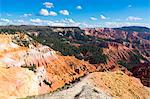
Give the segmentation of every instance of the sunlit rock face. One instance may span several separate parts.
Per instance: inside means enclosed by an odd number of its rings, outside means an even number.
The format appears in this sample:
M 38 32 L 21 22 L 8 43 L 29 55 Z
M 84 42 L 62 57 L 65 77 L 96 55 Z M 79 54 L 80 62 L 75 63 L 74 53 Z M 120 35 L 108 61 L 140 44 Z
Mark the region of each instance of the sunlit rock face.
M 0 99 L 17 98 L 23 98 L 29 96 L 39 95 L 52 92 L 62 87 L 67 84 L 70 84 L 81 77 L 85 76 L 85 75 L 89 74 L 83 82 L 81 80 L 81 85 L 76 86 L 72 88 L 70 93 L 70 89 L 61 92 L 55 95 L 50 99 L 67 99 L 68 95 L 72 98 L 81 98 L 85 97 L 90 99 L 95 98 L 95 99 L 104 98 L 112 99 L 117 97 L 122 98 L 123 96 L 127 97 L 134 97 L 134 95 L 141 98 L 148 98 L 149 94 L 146 89 L 144 89 L 142 84 L 136 79 L 128 76 L 121 72 L 107 73 L 103 73 L 97 72 L 99 73 L 88 74 L 97 71 L 96 66 L 94 66 L 85 61 L 76 59 L 74 56 L 63 56 L 58 52 L 55 51 L 47 46 L 42 45 L 26 35 L 22 33 L 17 33 L 15 34 L 0 34 Z M 127 47 L 114 44 L 108 44 L 108 48 L 104 49 L 104 53 L 109 55 L 110 60 L 115 58 L 119 59 L 124 57 L 127 58 L 129 54 L 122 52 L 125 50 L 130 52 L 131 50 Z M 107 64 L 108 66 L 113 64 L 116 60 L 113 60 Z M 131 89 L 127 89 L 123 86 L 131 86 Z M 124 96 L 123 93 L 128 93 Z M 96 87 L 96 92 L 95 90 Z
M 2 73 L 1 75 L 3 80 L 3 75 L 7 75 L 10 71 L 10 75 L 12 70 L 13 74 L 8 76 L 13 79 L 16 82 L 12 83 L 11 83 L 10 79 L 5 81 L 11 85 L 7 87 L 16 86 L 20 86 L 18 82 L 21 81 L 24 83 L 23 86 L 27 85 L 28 88 L 28 86 L 32 86 L 32 84 L 36 83 L 35 85 L 36 87 L 32 89 L 25 90 L 21 87 L 21 91 L 22 89 L 24 93 L 19 93 L 21 92 L 13 88 L 6 88 L 1 83 L 0 87 L 1 89 L 4 93 L 4 97 L 7 96 L 11 96 L 10 92 L 14 92 L 13 96 L 21 97 L 34 95 L 47 93 L 55 90 L 65 85 L 66 84 L 71 82 L 82 76 L 86 75 L 90 72 L 96 71 L 96 68 L 92 65 L 91 65 L 87 62 L 86 62 L 79 60 L 72 56 L 63 56 L 59 53 L 46 46 L 42 45 L 35 41 L 31 38 L 24 34 L 20 33 L 17 33 L 13 35 L 0 34 L 0 63 L 0 67 L 3 68 L 1 71 L 7 71 Z M 21 79 L 15 76 L 18 75 L 17 71 L 19 71 L 19 77 L 22 75 L 26 77 L 26 79 L 21 78 Z M 31 93 L 29 92 L 33 90 L 35 90 Z M 27 75 L 31 75 L 33 77 L 31 77 Z M 32 80 L 28 82 L 28 79 Z M 1 82 L 4 83 L 6 82 Z
M 150 91 L 145 88 L 138 79 L 135 78 L 127 75 L 120 71 L 117 71 L 113 72 L 97 72 L 89 74 L 89 75 L 82 79 L 81 80 L 80 82 L 76 83 L 71 87 L 68 88 L 61 91 L 55 92 L 51 94 L 47 94 L 33 97 L 30 98 L 33 99 L 132 99 L 136 98 L 143 99 L 149 99 L 150 97 Z
M 43 59 L 47 59 L 51 57 L 52 57 L 52 53 L 55 51 L 52 51 L 49 47 L 45 46 L 43 46 L 37 43 L 38 44 L 34 45 L 30 42 L 31 41 L 27 39 L 29 39 L 26 35 L 21 35 L 21 36 L 18 34 L 14 35 L 7 35 L 3 34 L 5 35 L 0 36 L 1 39 L 0 44 L 0 50 L 1 54 L 0 61 L 8 65 L 9 66 L 13 67 L 14 65 L 14 67 L 18 66 L 19 67 L 25 65 L 32 65 L 34 64 L 38 66 L 38 65 L 41 66 L 39 65 L 44 65 L 43 60 Z M 29 43 L 28 46 L 29 47 L 21 46 L 19 45 L 21 40 L 22 42 L 23 40 Z M 18 37 L 18 41 L 15 39 L 13 38 L 17 35 Z M 21 37 L 22 36 L 23 36 L 23 38 Z M 14 41 L 15 40 L 17 41 Z
M 0 67 L 0 98 L 3 99 L 19 98 L 24 97 L 31 95 L 38 95 L 39 93 L 39 82 L 37 77 L 34 73 L 34 72 L 27 70 L 29 69 L 15 67 L 6 69 L 7 68 L 4 68 Z
M 114 71 L 116 72 L 98 72 L 94 73 L 89 76 L 90 80 L 95 87 L 105 90 L 105 92 L 109 94 L 115 98 L 119 99 L 123 99 L 123 98 L 127 99 L 134 98 L 145 99 L 149 99 L 150 97 L 150 91 L 147 90 L 142 84 L 139 79 L 127 75 L 122 72 L 118 71 Z

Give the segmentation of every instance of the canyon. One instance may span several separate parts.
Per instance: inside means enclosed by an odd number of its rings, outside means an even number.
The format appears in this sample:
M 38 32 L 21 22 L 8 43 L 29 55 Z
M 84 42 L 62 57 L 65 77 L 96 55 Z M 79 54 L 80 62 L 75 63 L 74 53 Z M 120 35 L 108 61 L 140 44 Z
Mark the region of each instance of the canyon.
M 31 93 L 30 95 L 35 95 L 53 91 L 60 87 L 64 86 L 64 85 L 73 81 L 78 78 L 83 76 L 90 72 L 96 71 L 96 68 L 88 63 L 88 62 L 81 61 L 73 57 L 67 56 L 63 56 L 50 48 L 46 46 L 44 46 L 36 42 L 31 43 L 29 44 L 29 48 L 24 46 L 25 45 L 21 46 L 18 45 L 23 41 L 28 41 L 33 40 L 26 35 L 20 33 L 16 33 L 18 34 L 12 35 L 4 34 L 0 35 L 2 41 L 0 43 L 1 47 L 0 52 L 0 59 L 1 67 L 3 67 L 1 70 L 2 75 L 1 80 L 5 80 L 1 82 L 4 83 L 6 82 L 11 85 L 12 82 L 13 81 L 16 85 L 16 89 L 12 90 L 6 94 L 9 96 L 20 96 L 29 95 L 29 91 L 28 90 L 30 89 L 24 89 L 26 93 L 19 94 L 15 94 L 15 92 L 21 90 L 26 84 L 31 83 L 26 81 L 26 79 L 22 78 L 21 82 L 19 79 L 23 74 L 26 78 L 26 76 L 31 75 L 30 79 L 33 84 L 36 83 L 31 89 L 36 91 L 37 92 L 33 94 Z M 14 43 L 15 41 L 13 40 L 16 36 L 21 41 L 17 41 L 15 42 L 19 42 L 19 44 Z M 6 95 L 2 93 L 9 89 L 3 89 L 1 88 L 2 92 L 1 90 L 2 95 Z M 11 80 L 13 80 L 9 82 L 9 78 Z M 33 70 L 31 71 L 29 73 L 29 70 Z M 12 73 L 9 75 L 7 74 Z M 32 86 L 33 85 L 29 86 L 32 87 Z M 2 72 L 5 71 L 7 72 Z M 35 78 L 36 80 L 33 79 Z M 33 87 L 35 86 L 36 88 Z
M 32 96 L 28 98 L 39 98 L 61 99 L 67 99 L 96 98 L 94 99 L 105 98 L 111 99 L 114 98 L 118 98 L 122 99 L 124 97 L 127 99 L 131 98 L 150 99 L 149 80 L 149 66 L 150 59 L 149 48 L 150 44 L 148 31 L 144 32 L 131 31 L 129 32 L 122 30 L 106 28 L 91 28 L 81 29 L 77 27 L 60 27 L 38 26 L 0 26 L 1 33 L 0 34 L 0 98 L 6 99 L 13 98 L 24 98 L 30 96 Z M 98 52 L 94 53 L 98 48 L 100 55 L 101 56 L 97 56 Z M 86 49 L 92 46 L 93 47 L 90 51 Z M 96 62 L 90 64 L 91 60 Z M 100 61 L 105 58 L 107 60 Z M 67 97 L 69 93 L 70 97 Z

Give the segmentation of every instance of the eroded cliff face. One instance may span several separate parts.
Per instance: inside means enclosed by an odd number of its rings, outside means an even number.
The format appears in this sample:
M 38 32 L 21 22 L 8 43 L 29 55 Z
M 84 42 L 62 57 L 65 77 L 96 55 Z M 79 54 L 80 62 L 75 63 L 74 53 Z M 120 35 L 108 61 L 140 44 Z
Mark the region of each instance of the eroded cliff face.
M 122 59 L 127 60 L 128 60 L 129 56 L 130 58 L 129 52 L 132 52 L 132 49 L 130 49 L 127 47 L 121 44 L 117 43 L 110 42 L 109 44 L 108 42 L 108 47 L 106 48 L 104 48 L 104 53 L 109 57 L 109 61 L 114 61 L 112 62 L 117 63 L 117 61 Z
M 92 65 L 91 65 L 87 62 L 82 61 L 75 58 L 76 57 L 65 56 L 61 56 L 61 54 L 57 52 L 46 46 L 44 46 L 38 43 L 30 38 L 26 35 L 25 34 L 17 33 L 18 34 L 11 35 L 1 34 L 0 37 L 0 59 L 1 67 L 4 67 L 0 70 L 4 74 L 1 74 L 2 81 L 5 76 L 8 77 L 5 81 L 5 82 L 9 82 L 10 86 L 14 85 L 17 86 L 17 89 L 29 92 L 33 90 L 37 91 L 37 93 L 19 94 L 20 93 L 19 91 L 17 95 L 16 92 L 10 88 L 6 89 L 11 93 L 5 93 L 4 96 L 14 96 L 21 97 L 33 95 L 42 94 L 49 92 L 51 92 L 63 86 L 68 83 L 72 82 L 78 78 L 96 70 L 96 68 Z M 23 90 L 23 88 L 22 87 L 29 83 L 28 80 L 29 79 L 35 83 L 36 81 L 36 87 L 27 90 Z M 22 74 L 23 75 L 28 79 L 23 79 L 19 79 L 18 76 L 16 77 L 15 75 L 19 75 L 20 78 Z M 5 92 L 3 88 L 5 88 L 2 83 L 0 86 L 1 90 Z M 9 78 L 9 77 L 13 79 L 11 80 L 15 82 L 11 85 Z M 9 75 L 8 75 L 11 71 L 14 72 Z M 37 80 L 34 80 L 35 77 L 32 76 L 36 76 Z M 28 67 L 29 71 L 30 72 L 26 72 Z M 19 81 L 23 83 L 20 85 Z M 18 70 L 21 73 L 17 73 Z M 28 77 L 29 74 L 31 77 L 29 75 L 29 78 Z M 7 71 L 5 72 L 2 71 Z
M 133 75 L 138 78 L 140 78 L 142 83 L 146 86 L 150 87 L 150 63 L 142 63 L 138 65 L 132 69 Z
M 86 28 L 82 30 L 85 30 L 85 34 L 88 35 L 94 36 L 107 39 L 123 38 L 124 40 L 127 36 L 127 32 L 119 30 L 116 31 L 110 28 Z
M 120 29 L 106 28 L 84 28 L 86 29 L 82 29 L 84 30 L 86 35 L 94 36 L 99 38 L 108 39 L 115 40 L 119 42 L 121 41 L 119 40 L 123 40 L 122 44 L 130 48 L 133 48 L 138 47 L 138 49 L 139 49 L 143 50 L 141 49 L 149 50 L 150 48 L 150 40 L 149 42 L 150 38 L 149 40 L 150 36 L 150 33 L 148 32 L 143 32 L 129 31 L 125 31 Z M 149 52 L 146 53 L 149 53 L 150 54 Z
M 40 88 L 39 85 L 39 81 L 38 76 L 34 74 L 35 73 L 27 69 L 23 68 L 16 67 L 10 68 L 9 69 L 0 67 L 0 98 L 3 99 L 12 99 L 25 97 L 27 96 L 38 95 L 40 94 L 39 89 Z
M 104 64 L 95 64 L 95 65 L 97 69 L 97 70 L 102 71 L 111 71 L 120 70 L 124 72 L 129 75 L 133 74 L 132 73 L 128 71 L 128 69 L 124 67 L 120 64 L 119 65 L 118 61 L 122 60 L 126 62 L 130 62 L 130 58 L 131 58 L 129 53 L 133 53 L 133 49 L 131 49 L 121 44 L 113 42 L 104 42 L 103 45 L 99 45 L 102 47 L 103 47 L 103 52 L 107 57 L 107 62 Z
M 149 93 L 142 85 L 137 79 L 130 77 L 125 74 L 121 72 L 97 73 L 91 74 L 89 73 L 95 72 L 102 69 L 101 67 L 106 70 L 111 69 L 120 70 L 120 67 L 116 68 L 112 67 L 117 65 L 116 60 L 124 59 L 128 59 L 129 55 L 128 52 L 132 52 L 132 49 L 122 45 L 114 43 L 109 43 L 105 49 L 104 47 L 104 53 L 108 56 L 109 60 L 107 64 L 99 64 L 94 66 L 85 61 L 76 59 L 74 56 L 63 56 L 58 52 L 55 51 L 47 46 L 42 45 L 25 34 L 18 32 L 14 34 L 9 34 L 5 33 L 0 35 L 0 98 L 6 99 L 11 98 L 23 98 L 27 96 L 38 95 L 47 93 L 52 92 L 62 87 L 66 84 L 70 84 L 81 77 L 90 74 L 84 81 L 82 85 L 77 86 L 75 85 L 72 89 L 68 89 L 68 91 L 63 91 L 55 95 L 51 99 L 58 99 L 62 98 L 66 99 L 70 95 L 72 96 L 68 99 L 76 97 L 74 98 L 78 98 L 87 97 L 91 98 L 96 97 L 99 99 L 99 97 L 113 99 L 111 98 L 134 97 L 140 97 L 141 99 L 145 98 L 149 99 Z M 124 67 L 125 72 L 129 73 Z M 130 89 L 125 87 L 130 86 Z M 123 93 L 128 93 L 124 96 Z

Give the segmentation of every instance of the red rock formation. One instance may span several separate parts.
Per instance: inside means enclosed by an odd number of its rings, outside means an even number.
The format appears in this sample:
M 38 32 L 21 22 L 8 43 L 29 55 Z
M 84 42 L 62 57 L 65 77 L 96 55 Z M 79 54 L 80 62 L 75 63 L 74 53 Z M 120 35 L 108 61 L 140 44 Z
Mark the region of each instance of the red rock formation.
M 150 62 L 148 63 L 142 63 L 132 69 L 133 76 L 134 76 L 141 79 L 141 82 L 146 86 L 150 87 Z
M 8 69 L 0 67 L 0 99 L 13 99 L 25 97 L 31 95 L 29 96 L 34 95 L 38 95 L 39 93 L 39 89 L 40 87 L 38 83 L 38 79 L 36 75 L 31 71 L 27 70 L 29 69 L 21 68 L 17 67 L 9 68 Z
M 4 40 L 0 40 L 0 67 L 3 67 L 2 69 L 0 68 L 0 84 L 0 90 L 4 96 L 12 96 L 23 97 L 29 95 L 33 95 L 42 94 L 54 91 L 60 88 L 66 84 L 68 84 L 77 79 L 85 75 L 98 70 L 98 67 L 96 70 L 96 67 L 92 65 L 87 62 L 80 60 L 79 60 L 72 56 L 63 56 L 58 52 L 57 52 L 46 46 L 44 46 L 36 42 L 30 38 L 26 35 L 22 34 L 16 34 L 14 35 L 3 35 L 1 36 L 5 39 Z M 131 50 L 123 45 L 119 45 L 114 43 L 110 44 L 108 44 L 108 48 L 104 49 L 104 53 L 109 55 L 109 59 L 113 59 L 106 65 L 111 67 L 108 68 L 112 68 L 113 64 L 115 65 L 115 61 L 118 59 L 123 58 L 127 59 L 128 55 L 127 52 Z M 25 41 L 29 42 L 29 43 L 28 47 L 25 47 L 22 43 L 22 38 L 24 42 Z M 35 88 L 32 88 L 33 87 L 29 84 L 36 84 Z M 17 41 L 14 40 L 14 36 L 17 37 Z M 2 97 L 3 99 L 3 95 L 0 95 L 0 99 Z M 11 88 L 12 85 L 16 87 Z M 32 91 L 33 91 L 33 93 L 31 92 L 31 94 L 28 92 Z M 11 84 L 8 87 L 7 84 Z M 26 89 L 26 84 L 28 85 Z M 34 93 L 33 89 L 35 90 L 35 92 Z M 23 90 L 23 92 L 19 91 Z M 23 67 L 25 68 L 20 68 Z M 7 75 L 9 76 L 4 76 Z M 8 91 L 9 93 L 6 92 Z
M 32 97 L 32 99 L 77 99 L 115 99 L 132 99 L 136 98 L 143 99 L 149 99 L 150 97 L 150 91 L 148 91 L 146 87 L 143 86 L 139 80 L 133 77 L 127 75 L 120 71 L 115 71 L 117 72 L 98 72 L 92 73 L 88 75 L 84 78 L 80 80 L 80 82 L 75 83 L 74 86 L 70 87 L 67 88 L 67 89 L 55 92 L 52 94 L 48 94 Z
M 150 48 L 150 40 L 149 42 L 150 33 L 144 32 L 145 33 L 133 32 L 129 32 L 121 30 L 117 30 L 110 28 L 84 28 L 86 29 L 82 29 L 84 30 L 86 35 L 94 36 L 105 39 L 110 39 L 115 40 L 119 39 L 128 40 L 132 43 L 139 42 L 140 44 L 140 46 L 137 46 L 141 49 L 144 49 L 149 50 Z M 137 45 L 133 44 L 132 47 L 134 47 Z
M 132 98 L 149 99 L 150 97 L 150 92 L 144 88 L 144 87 L 139 80 L 133 77 L 128 76 L 122 72 L 118 71 L 114 72 L 100 72 L 100 73 L 98 72 L 94 73 L 89 76 L 90 80 L 95 87 L 98 88 L 102 89 L 107 93 L 108 93 L 112 96 L 118 99 L 123 99 L 121 98 L 130 99 L 132 96 Z
M 28 47 L 21 46 L 16 43 L 12 42 L 13 36 L 14 35 L 5 35 L 6 40 L 4 44 L 3 41 L 0 41 L 0 45 L 1 45 L 6 49 L 1 48 L 0 51 L 0 63 L 5 64 L 0 66 L 5 68 L 8 67 L 15 68 L 13 67 L 17 68 L 13 70 L 17 71 L 19 67 L 30 68 L 31 72 L 36 76 L 37 76 L 38 89 L 34 89 L 37 90 L 38 90 L 38 94 L 41 94 L 53 91 L 81 77 L 91 72 L 97 71 L 96 70 L 95 66 L 92 65 L 87 62 L 80 60 L 76 59 L 75 57 L 67 56 L 61 56 L 61 54 L 57 52 L 46 46 L 41 45 L 38 43 L 36 42 L 35 44 L 37 45 L 33 45 L 31 41 Z M 25 40 L 31 39 L 30 38 L 26 36 L 22 38 Z M 17 82 L 13 82 L 16 87 L 17 85 L 19 89 L 20 88 Z M 20 41 L 22 37 L 21 36 L 16 34 L 19 39 Z M 18 78 L 13 78 L 13 76 L 10 77 L 12 77 L 14 81 L 18 80 Z M 5 87 L 1 87 L 4 84 L 0 84 L 0 89 Z M 9 73 L 9 69 L 8 71 L 5 73 Z M 3 75 L 1 74 L 0 74 L 1 77 Z M 1 72 L 4 70 L 3 68 Z M 13 94 L 14 96 L 17 94 Z M 34 94 L 30 94 L 28 95 L 32 95 Z M 6 72 L 3 73 L 6 75 L 8 75 L 4 73 Z M 35 74 L 33 72 L 34 70 Z M 6 94 L 9 95 L 11 94 Z

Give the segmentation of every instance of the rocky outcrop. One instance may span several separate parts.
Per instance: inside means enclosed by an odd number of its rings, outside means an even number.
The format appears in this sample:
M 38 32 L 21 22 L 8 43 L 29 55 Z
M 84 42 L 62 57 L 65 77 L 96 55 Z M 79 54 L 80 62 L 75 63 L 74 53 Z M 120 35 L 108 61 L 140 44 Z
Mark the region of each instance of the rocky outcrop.
M 39 93 L 39 88 L 40 88 L 38 79 L 36 75 L 31 71 L 27 69 L 23 68 L 14 67 L 12 68 L 8 68 L 8 69 L 0 67 L 0 98 L 3 99 L 12 99 L 25 97 L 31 95 L 29 96 L 34 95 L 38 95 Z
M 149 99 L 150 97 L 150 91 L 149 91 L 141 84 L 139 80 L 133 77 L 131 77 L 127 75 L 122 72 L 118 71 L 114 72 L 97 72 L 90 74 L 79 82 L 74 84 L 72 87 L 65 89 L 61 91 L 55 92 L 51 94 L 47 94 L 39 96 L 31 97 L 29 98 L 34 99 L 72 99 L 129 99 L 134 98 L 145 99 Z
M 141 32 L 133 31 L 127 30 L 129 31 L 121 30 L 120 28 L 116 29 L 110 28 L 84 28 L 86 29 L 82 29 L 84 30 L 86 35 L 94 36 L 99 38 L 108 39 L 115 40 L 113 41 L 120 42 L 121 40 L 121 43 L 131 48 L 139 47 L 137 48 L 141 49 L 144 49 L 149 50 L 150 48 L 150 32 Z
M 106 44 L 108 45 L 106 46 L 108 47 L 104 48 L 104 52 L 108 57 L 109 61 L 111 61 L 117 64 L 118 59 L 119 60 L 123 60 L 121 59 L 128 61 L 129 57 L 130 57 L 129 52 L 132 52 L 132 49 L 130 49 L 127 47 L 121 44 L 117 43 L 110 42 Z
M 113 42 L 104 42 L 103 45 L 99 45 L 102 47 L 103 47 L 103 52 L 107 57 L 107 63 L 105 64 L 97 64 L 95 65 L 99 71 L 110 71 L 117 70 L 121 70 L 130 75 L 130 72 L 124 67 L 119 64 L 118 65 L 118 61 L 123 60 L 127 62 L 130 61 L 130 57 L 129 53 L 131 52 L 132 54 L 133 50 L 131 49 L 130 49 L 127 47 L 121 44 Z
M 26 35 L 20 35 L 20 33 L 18 33 L 14 35 L 9 35 L 4 34 L 0 35 L 0 37 L 3 37 L 4 39 L 0 41 L 0 48 L 1 46 L 0 53 L 0 63 L 4 65 L 0 65 L 0 66 L 4 68 L 0 71 L 4 74 L 0 74 L 1 76 L 9 74 L 10 70 L 14 71 L 12 76 L 8 76 L 11 77 L 14 81 L 18 80 L 12 84 L 15 86 L 20 86 L 18 82 L 18 81 L 22 80 L 22 82 L 26 82 L 26 80 L 17 78 L 19 76 L 15 77 L 17 70 L 27 70 L 27 67 L 32 73 L 31 77 L 33 75 L 37 76 L 36 84 L 37 82 L 37 86 L 34 91 L 38 91 L 38 94 L 43 94 L 45 93 L 54 91 L 59 88 L 65 85 L 66 84 L 70 83 L 83 76 L 91 72 L 97 71 L 96 70 L 96 68 L 92 65 L 87 62 L 80 60 L 79 60 L 72 56 L 63 56 L 58 52 L 57 52 L 46 46 L 44 46 L 38 43 L 30 38 Z M 24 71 L 20 71 L 20 76 L 23 75 L 26 77 L 31 73 L 25 73 L 24 75 Z M 18 94 L 13 94 L 13 96 L 23 97 L 26 95 L 22 95 L 19 91 Z M 28 46 L 25 46 L 23 42 L 22 41 L 26 42 L 27 41 L 29 42 Z M 1 90 L 6 91 L 3 86 L 3 84 L 0 85 Z M 38 95 L 33 93 L 29 94 L 25 94 L 27 95 L 26 96 L 34 95 Z M 9 96 L 12 94 L 6 93 L 5 92 L 5 96 Z M 13 41 L 14 37 L 14 36 L 18 39 L 17 41 Z M 28 92 L 33 91 L 31 90 L 23 90 L 22 88 L 23 92 L 29 91 Z M 11 88 L 7 88 L 8 92 L 12 90 Z M 29 76 L 30 77 L 26 79 L 31 79 L 32 80 L 33 79 Z M 16 88 L 13 93 L 17 92 Z M 10 86 L 12 86 L 10 81 Z M 6 70 L 6 72 L 2 72 Z M 33 42 L 29 41 L 32 40 Z M 9 82 L 9 81 L 10 80 L 6 81 Z
M 119 38 L 126 39 L 127 35 L 127 32 L 119 30 L 114 30 L 111 28 L 84 28 L 86 29 L 82 29 L 84 30 L 86 35 L 96 36 L 97 37 L 107 39 L 118 39 Z
M 142 63 L 132 69 L 132 72 L 135 77 L 140 78 L 142 83 L 146 86 L 150 87 L 150 62 L 148 63 Z
M 116 70 L 112 67 L 116 64 L 116 60 L 124 59 L 128 60 L 128 52 L 132 52 L 132 49 L 120 44 L 116 43 L 108 43 L 104 49 L 104 54 L 108 55 L 109 61 L 107 64 L 97 65 L 94 66 L 85 61 L 76 59 L 74 56 L 63 56 L 59 52 L 55 51 L 47 46 L 41 44 L 31 38 L 27 34 L 16 32 L 12 34 L 8 34 L 4 33 L 0 34 L 0 94 L 0 98 L 22 98 L 27 96 L 44 94 L 55 91 L 60 88 L 64 86 L 72 83 L 76 81 L 80 81 L 80 78 L 84 76 L 90 74 L 87 78 L 77 86 L 72 87 L 71 91 L 65 91 L 66 94 L 57 93 L 57 92 L 53 94 L 55 98 L 61 97 L 66 99 L 66 96 L 71 95 L 70 97 L 76 98 L 76 99 L 84 97 L 88 98 L 96 98 L 94 97 L 103 98 L 113 98 L 132 97 L 145 98 L 149 97 L 149 92 L 145 89 L 143 87 L 139 81 L 134 79 L 128 76 L 121 72 L 107 73 L 99 73 L 89 74 L 102 69 L 97 69 L 104 66 L 105 70 L 111 69 Z M 49 27 L 40 27 L 36 28 L 36 25 L 34 28 L 47 30 L 54 32 L 64 32 L 60 35 L 64 35 L 70 31 L 74 32 L 74 34 L 79 31 L 81 32 L 79 28 L 72 30 L 72 28 L 67 29 L 58 28 L 51 31 Z M 40 32 L 32 31 L 29 27 L 24 30 L 29 29 L 29 33 L 39 35 Z M 123 93 L 128 93 L 124 96 Z M 24 26 L 20 26 L 22 27 L 20 29 L 24 28 Z M 131 87 L 126 89 L 129 85 Z M 111 86 L 107 83 L 109 82 Z M 126 86 L 127 87 L 123 87 L 123 85 Z M 62 31 L 66 30 L 65 32 Z M 78 88 L 79 90 L 75 89 Z M 74 37 L 74 35 L 71 36 Z

